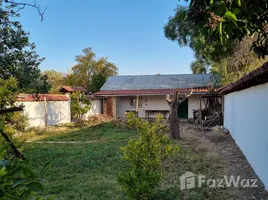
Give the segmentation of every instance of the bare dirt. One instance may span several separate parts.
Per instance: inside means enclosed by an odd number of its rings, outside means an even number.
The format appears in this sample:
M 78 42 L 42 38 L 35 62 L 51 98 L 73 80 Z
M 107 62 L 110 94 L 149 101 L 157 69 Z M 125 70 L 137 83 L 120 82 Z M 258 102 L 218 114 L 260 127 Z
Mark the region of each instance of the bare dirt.
M 218 129 L 208 132 L 203 132 L 198 126 L 187 123 L 181 123 L 181 134 L 182 142 L 186 145 L 193 146 L 194 144 L 196 148 L 201 150 L 205 149 L 211 154 L 218 157 L 223 167 L 222 176 L 239 176 L 243 179 L 257 179 L 257 183 L 258 187 L 252 187 L 254 188 L 246 187 L 234 187 L 226 188 L 226 192 L 230 195 L 230 199 L 247 200 L 251 199 L 258 200 L 268 200 L 268 194 L 265 189 L 263 184 L 254 171 L 243 154 L 240 149 L 236 144 L 231 135 L 227 135 Z

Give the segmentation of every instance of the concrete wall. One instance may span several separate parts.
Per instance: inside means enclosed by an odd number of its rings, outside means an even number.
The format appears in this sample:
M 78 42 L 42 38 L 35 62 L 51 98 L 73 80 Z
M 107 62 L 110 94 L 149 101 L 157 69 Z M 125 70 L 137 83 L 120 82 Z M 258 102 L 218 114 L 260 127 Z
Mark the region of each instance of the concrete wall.
M 253 87 L 240 91 L 229 94 L 224 97 L 224 125 L 230 132 L 237 144 L 241 149 L 258 176 L 263 182 L 268 190 L 268 159 L 267 155 L 268 149 L 268 116 L 267 118 L 268 108 L 267 102 L 268 98 L 268 83 Z
M 83 119 L 86 120 L 87 120 L 89 116 L 100 114 L 102 113 L 102 100 L 91 100 L 91 108 L 87 113 L 83 115 Z
M 141 106 L 139 106 L 139 117 L 143 117 L 141 118 L 147 117 L 146 114 L 146 110 L 157 110 L 161 111 L 161 110 L 165 111 L 170 109 L 168 104 L 166 101 L 166 95 L 154 95 L 156 96 L 150 95 L 152 96 L 140 96 L 139 98 L 139 102 L 141 102 Z M 116 100 L 116 109 L 117 107 L 116 113 L 117 117 L 124 117 L 125 115 L 125 111 L 135 111 L 136 107 L 134 106 L 130 106 L 130 98 L 135 98 L 135 96 L 133 97 L 117 97 Z M 199 100 L 198 95 L 193 95 L 189 97 L 188 104 L 188 118 L 193 118 L 193 114 L 192 110 L 195 109 L 199 109 Z
M 47 101 L 48 115 L 48 125 L 54 125 L 58 124 L 67 123 L 71 121 L 71 117 L 70 112 L 71 112 L 70 105 L 70 101 Z M 30 101 L 28 102 L 17 102 L 16 105 L 20 105 L 23 104 L 24 106 L 24 114 L 29 117 L 29 122 L 30 126 L 44 126 L 45 124 L 45 111 L 44 102 L 38 101 Z
M 193 118 L 193 109 L 198 109 L 200 108 L 200 104 L 199 95 L 191 95 L 188 99 L 188 118 Z M 204 108 L 204 104 L 202 101 L 202 108 Z

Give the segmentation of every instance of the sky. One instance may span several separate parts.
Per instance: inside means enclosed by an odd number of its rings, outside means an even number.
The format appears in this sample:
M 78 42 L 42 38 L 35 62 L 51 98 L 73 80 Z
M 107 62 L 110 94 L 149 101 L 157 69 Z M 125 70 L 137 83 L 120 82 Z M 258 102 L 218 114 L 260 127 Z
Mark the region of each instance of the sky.
M 120 75 L 159 74 L 180 74 L 191 73 L 189 68 L 190 64 L 194 59 L 192 50 L 187 47 L 180 47 L 176 42 L 167 40 L 164 35 L 163 27 L 168 21 L 169 16 L 173 16 L 175 12 L 174 9 L 179 5 L 186 4 L 182 1 L 174 0 L 75 0 L 35 0 L 42 8 L 47 7 L 42 23 L 36 10 L 29 7 L 20 12 L 21 16 L 20 20 L 25 30 L 30 33 L 30 40 L 36 44 L 36 51 L 41 57 L 45 57 L 45 61 L 40 66 L 41 70 L 47 70 L 52 69 L 62 72 L 66 72 L 75 65 L 75 56 L 81 54 L 83 49 L 90 47 L 95 52 L 97 57 L 108 57 L 108 60 L 113 63 L 118 67 Z M 34 0 L 24 0 L 23 2 L 33 3 Z

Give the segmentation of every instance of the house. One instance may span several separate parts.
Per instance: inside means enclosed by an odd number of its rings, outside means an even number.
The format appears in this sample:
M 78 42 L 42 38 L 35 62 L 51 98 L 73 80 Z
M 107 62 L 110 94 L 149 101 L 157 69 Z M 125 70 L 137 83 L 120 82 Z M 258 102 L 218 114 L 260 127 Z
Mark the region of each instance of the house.
M 199 96 L 207 93 L 208 89 L 207 90 L 208 85 L 211 80 L 211 74 L 175 74 L 171 75 L 147 75 L 125 76 L 110 76 L 108 79 L 99 91 L 93 95 L 103 97 L 103 112 L 115 117 L 124 117 L 127 112 L 136 111 L 141 118 L 156 118 L 157 113 L 161 113 L 166 118 L 170 109 L 166 99 L 166 95 L 174 95 L 177 89 L 182 93 L 186 93 L 193 90 L 193 94 L 185 102 L 181 104 L 179 115 L 180 118 L 193 118 L 193 109 L 199 109 L 200 103 Z
M 48 125 L 55 125 L 72 122 L 71 121 L 71 116 L 70 99 L 69 97 L 65 95 L 55 94 L 20 94 L 17 98 L 15 104 L 17 106 L 23 105 L 24 107 L 23 112 L 28 118 L 29 126 L 44 126 L 46 121 L 46 109 L 44 108 L 47 108 L 47 121 Z
M 240 148 L 257 174 L 264 184 L 267 190 L 268 188 L 268 158 L 267 154 L 268 150 L 268 78 L 268 63 L 265 63 L 263 66 L 251 72 L 234 83 L 228 85 L 220 89 L 219 92 L 224 95 L 224 125 L 229 131 L 236 143 Z
M 84 93 L 87 94 L 88 92 L 84 87 L 76 86 L 62 86 L 60 90 L 60 92 L 65 93 L 71 93 L 79 91 Z

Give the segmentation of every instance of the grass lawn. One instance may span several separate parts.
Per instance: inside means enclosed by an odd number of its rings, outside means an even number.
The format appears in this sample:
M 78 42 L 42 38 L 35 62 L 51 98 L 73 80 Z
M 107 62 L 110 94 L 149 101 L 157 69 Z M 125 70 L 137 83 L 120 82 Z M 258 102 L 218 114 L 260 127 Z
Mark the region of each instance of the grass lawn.
M 67 143 L 27 143 L 24 148 L 25 156 L 32 158 L 35 168 L 39 170 L 48 162 L 53 163 L 44 181 L 44 188 L 43 197 L 54 195 L 56 200 L 60 199 L 64 200 L 71 199 L 92 199 L 96 200 L 117 199 L 124 199 L 116 180 L 116 173 L 123 169 L 127 166 L 125 162 L 121 160 L 121 155 L 120 146 L 125 146 L 129 139 L 138 136 L 135 131 L 119 129 L 114 127 L 112 123 L 108 123 L 97 126 L 81 129 L 66 130 L 55 132 L 51 131 L 46 134 L 34 136 L 32 140 L 39 141 L 52 141 L 56 142 L 63 141 Z M 176 153 L 164 163 L 165 177 L 163 183 L 157 192 L 155 199 L 228 199 L 223 190 L 210 190 L 207 188 L 202 188 L 185 191 L 180 191 L 179 187 L 180 181 L 179 177 L 187 171 L 191 171 L 209 176 L 214 178 L 221 170 L 220 162 L 217 157 L 212 156 L 204 150 L 197 149 L 181 142 L 173 145 L 180 145 L 180 151 Z M 80 143 L 68 143 L 68 141 L 76 141 Z M 93 143 L 82 143 L 82 141 L 90 141 Z

